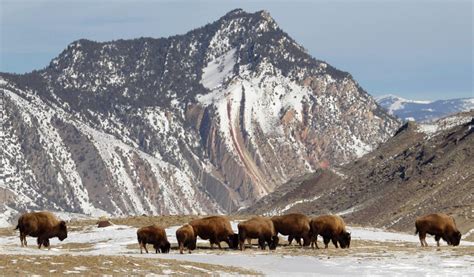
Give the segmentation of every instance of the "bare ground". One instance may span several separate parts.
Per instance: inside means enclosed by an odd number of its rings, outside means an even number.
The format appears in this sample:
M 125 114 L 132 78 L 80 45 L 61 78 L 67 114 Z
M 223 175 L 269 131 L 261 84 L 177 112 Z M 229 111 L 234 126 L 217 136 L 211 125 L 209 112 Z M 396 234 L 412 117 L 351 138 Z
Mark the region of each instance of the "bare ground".
M 65 250 L 71 254 L 60 255 L 45 250 L 45 254 L 22 255 L 18 254 L 0 254 L 0 275 L 58 275 L 71 274 L 94 275 L 121 275 L 170 274 L 180 274 L 205 275 L 219 273 L 226 274 L 258 274 L 260 273 L 242 268 L 172 260 L 166 258 L 166 254 L 155 254 L 136 256 L 139 252 L 137 243 L 129 244 L 125 247 L 130 250 L 120 255 L 113 253 L 109 256 L 88 254 L 96 245 L 92 243 L 70 243 L 66 240 L 54 248 Z M 288 246 L 283 237 L 280 241 L 283 245 L 274 251 L 265 251 L 259 250 L 254 239 L 252 247 L 248 246 L 245 250 L 245 254 L 289 256 L 313 256 L 323 260 L 347 256 L 354 257 L 362 261 L 394 257 L 402 257 L 406 254 L 413 254 L 421 256 L 435 253 L 452 257 L 474 255 L 474 246 L 466 246 L 450 247 L 443 244 L 440 248 L 436 247 L 433 239 L 427 240 L 431 247 L 421 248 L 417 243 L 401 242 L 389 242 L 358 240 L 352 240 L 350 249 L 335 249 L 331 243 L 328 249 L 315 249 L 294 245 Z M 161 216 L 157 217 L 137 216 L 138 217 L 116 218 L 109 219 L 112 223 L 137 227 L 153 224 L 158 224 L 165 227 L 181 225 L 197 217 L 198 216 Z M 72 221 L 68 225 L 70 230 L 87 232 L 96 226 L 97 219 Z M 224 249 L 210 249 L 208 243 L 198 244 L 197 253 L 206 253 L 218 255 L 230 254 L 230 251 L 223 242 Z M 0 232 L 0 236 L 19 235 L 11 228 L 2 228 Z M 241 220 L 249 217 L 240 216 L 236 217 L 232 216 L 230 220 Z M 172 251 L 177 251 L 177 245 L 172 243 Z M 323 243 L 319 241 L 319 247 L 324 248 Z M 36 248 L 33 242 L 28 248 Z
M 214 265 L 155 258 L 140 258 L 125 256 L 95 256 L 73 255 L 46 255 L 42 256 L 16 255 L 0 255 L 0 265 L 1 275 L 7 276 L 30 275 L 61 276 L 68 274 L 93 275 L 144 275 L 149 274 L 170 275 L 199 275 L 222 274 L 228 273 L 236 274 L 257 275 L 257 272 L 235 267 Z

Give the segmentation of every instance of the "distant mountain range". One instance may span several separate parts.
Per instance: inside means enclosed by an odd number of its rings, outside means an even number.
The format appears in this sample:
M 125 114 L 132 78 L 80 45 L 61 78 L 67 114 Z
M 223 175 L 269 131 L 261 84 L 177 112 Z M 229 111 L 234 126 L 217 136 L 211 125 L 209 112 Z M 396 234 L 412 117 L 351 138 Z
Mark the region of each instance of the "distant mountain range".
M 412 120 L 422 122 L 427 121 L 431 121 L 453 114 L 474 109 L 474 97 L 470 98 L 462 98 L 445 100 L 427 101 L 408 100 L 398 96 L 392 95 L 383 95 L 375 98 L 377 102 L 391 114 L 405 121 Z

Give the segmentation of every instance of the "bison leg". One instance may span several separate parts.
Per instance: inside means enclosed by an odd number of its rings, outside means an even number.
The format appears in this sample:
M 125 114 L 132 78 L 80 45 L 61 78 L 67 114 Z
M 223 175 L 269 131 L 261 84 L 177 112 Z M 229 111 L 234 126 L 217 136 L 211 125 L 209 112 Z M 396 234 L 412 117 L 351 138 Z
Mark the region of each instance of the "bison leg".
M 47 238 L 43 240 L 43 246 L 48 248 L 49 251 L 51 247 L 50 246 L 50 242 L 48 238 Z
M 419 232 L 419 237 L 421 244 L 422 247 L 426 247 L 429 245 L 426 242 L 426 233 L 424 232 Z
M 41 247 L 43 244 L 43 239 L 40 237 L 38 237 L 37 240 L 38 249 L 41 249 Z
M 268 244 L 269 250 L 272 250 L 272 247 L 273 241 L 271 236 L 269 236 L 268 238 L 267 236 L 266 243 Z
M 25 247 L 26 245 L 26 235 L 24 233 L 20 233 L 20 237 L 21 247 Z
M 292 235 L 289 235 L 288 238 L 288 245 L 290 246 L 292 243 L 293 239 L 294 239 Z
M 329 248 L 328 247 L 329 241 L 330 243 L 330 238 L 328 237 L 323 237 L 323 240 L 325 245 L 325 249 Z
M 220 242 L 217 242 L 218 247 L 221 251 L 222 248 Z M 230 248 L 230 243 L 229 246 Z
M 248 243 L 251 247 L 252 245 L 252 239 L 250 238 L 247 239 L 247 245 Z
M 317 238 L 318 234 L 315 234 L 311 239 L 311 246 L 314 250 L 314 247 L 316 247 L 316 249 L 320 249 L 319 248 L 317 244 Z
M 437 247 L 440 247 L 440 241 L 441 237 L 437 235 L 435 235 L 435 239 L 437 243 Z
M 303 241 L 303 245 L 300 244 L 301 247 L 305 246 L 309 246 L 311 244 L 311 240 L 310 236 L 306 235 L 303 238 L 302 236 Z M 300 241 L 301 243 L 301 240 Z
M 179 248 L 180 254 L 183 254 L 184 250 L 184 247 L 182 242 L 179 242 Z
M 210 249 L 213 250 L 214 248 L 214 243 L 211 239 L 210 244 Z
M 147 254 L 149 253 L 146 246 L 146 243 L 142 243 L 142 245 L 145 250 Z
M 266 246 L 265 248 L 265 238 L 261 237 L 259 237 L 258 240 L 259 247 L 261 250 L 265 250 Z
M 240 239 L 239 242 L 239 247 L 242 252 L 245 248 L 245 239 Z
M 42 237 L 38 237 L 38 239 L 36 239 L 36 241 L 38 244 L 38 249 L 41 249 L 42 244 L 43 246 L 49 248 L 47 249 L 51 249 L 49 243 L 49 239 L 47 238 Z
M 337 240 L 334 238 L 332 238 L 332 243 L 334 244 L 335 248 L 338 248 Z

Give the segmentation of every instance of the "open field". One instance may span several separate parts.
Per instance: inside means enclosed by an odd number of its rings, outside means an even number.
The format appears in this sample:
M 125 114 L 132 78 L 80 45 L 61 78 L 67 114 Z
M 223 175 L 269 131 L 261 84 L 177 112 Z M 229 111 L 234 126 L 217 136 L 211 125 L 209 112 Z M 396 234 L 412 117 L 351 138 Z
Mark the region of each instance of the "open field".
M 349 227 L 353 238 L 350 249 L 335 249 L 332 245 L 327 249 L 315 249 L 284 245 L 273 251 L 261 251 L 254 245 L 242 252 L 225 248 L 221 250 L 211 250 L 207 241 L 198 240 L 199 249 L 190 254 L 180 255 L 177 250 L 176 238 L 174 234 L 177 227 L 195 217 L 187 216 L 168 216 L 166 217 L 133 217 L 111 220 L 115 225 L 100 229 L 95 226 L 96 220 L 71 221 L 68 238 L 62 242 L 52 238 L 50 250 L 36 249 L 35 238 L 28 237 L 29 246 L 25 248 L 20 248 L 18 234 L 13 232 L 12 228 L 2 229 L 0 237 L 0 270 L 6 275 L 38 274 L 43 275 L 84 274 L 209 274 L 213 273 L 222 274 L 303 274 L 320 273 L 330 275 L 346 274 L 377 275 L 385 274 L 396 275 L 469 275 L 474 265 L 474 242 L 462 241 L 460 247 L 449 247 L 444 242 L 440 248 L 435 247 L 434 239 L 428 238 L 429 248 L 420 248 L 418 239 L 415 235 L 361 227 Z M 138 245 L 136 241 L 136 227 L 156 223 L 167 227 L 167 234 L 173 250 L 168 254 L 139 254 Z M 234 230 L 238 222 L 244 218 L 231 218 Z M 287 243 L 282 237 L 281 242 Z M 320 248 L 324 245 L 319 241 Z
M 91 256 L 70 254 L 60 255 L 50 255 L 0 255 L 0 269 L 3 276 L 28 275 L 56 275 L 61 276 L 66 274 L 109 275 L 128 275 L 165 274 L 209 274 L 213 273 L 222 274 L 258 274 L 256 271 L 248 270 L 236 267 L 215 265 L 203 263 L 180 261 L 168 259 L 133 257 L 124 255 L 118 256 L 96 255 Z

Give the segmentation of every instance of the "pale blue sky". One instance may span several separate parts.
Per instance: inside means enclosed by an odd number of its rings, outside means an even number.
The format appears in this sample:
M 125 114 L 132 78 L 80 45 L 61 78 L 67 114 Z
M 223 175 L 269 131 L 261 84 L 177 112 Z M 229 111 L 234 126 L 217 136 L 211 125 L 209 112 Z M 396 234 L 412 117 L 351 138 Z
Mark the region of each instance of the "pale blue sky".
M 1 21 L 0 52 L 0 71 L 21 73 L 43 68 L 71 42 L 81 38 L 102 41 L 142 37 L 160 37 L 181 34 L 215 20 L 234 8 L 242 8 L 249 12 L 265 9 L 269 11 L 281 28 L 307 49 L 312 56 L 325 61 L 342 70 L 350 72 L 361 85 L 371 94 L 378 95 L 390 93 L 413 99 L 442 99 L 460 97 L 473 97 L 473 1 L 427 1 L 423 0 L 377 1 L 351 1 L 347 0 L 325 1 L 127 1 L 50 1 L 0 0 Z

